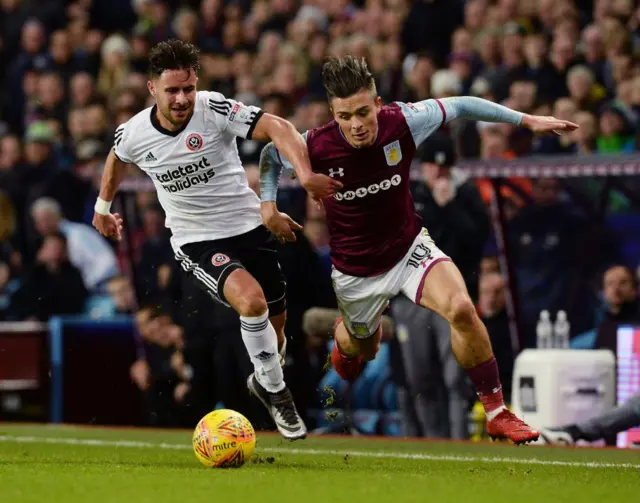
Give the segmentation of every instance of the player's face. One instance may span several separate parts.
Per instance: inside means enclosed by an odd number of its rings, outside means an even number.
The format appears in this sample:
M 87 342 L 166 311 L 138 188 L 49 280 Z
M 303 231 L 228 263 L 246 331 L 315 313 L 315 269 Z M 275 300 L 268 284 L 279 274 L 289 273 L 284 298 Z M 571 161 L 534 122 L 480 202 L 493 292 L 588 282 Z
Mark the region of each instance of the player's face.
M 157 78 L 148 82 L 148 88 L 151 94 L 155 97 L 158 109 L 161 115 L 172 125 L 177 128 L 181 126 L 190 119 L 194 109 L 196 94 L 197 77 L 195 71 L 191 70 L 166 70 Z
M 333 98 L 331 102 L 332 111 L 334 118 L 338 123 L 345 137 L 350 144 L 357 148 L 361 148 L 369 146 L 373 144 L 377 136 L 378 126 L 377 116 L 380 111 L 382 104 L 381 98 L 370 91 L 363 90 L 347 98 Z

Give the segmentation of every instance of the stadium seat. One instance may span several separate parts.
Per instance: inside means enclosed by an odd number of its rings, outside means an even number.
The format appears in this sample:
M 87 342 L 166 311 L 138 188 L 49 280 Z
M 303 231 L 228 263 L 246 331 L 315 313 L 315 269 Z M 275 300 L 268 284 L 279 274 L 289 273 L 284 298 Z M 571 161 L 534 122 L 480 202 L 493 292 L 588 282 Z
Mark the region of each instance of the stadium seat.
M 570 340 L 569 347 L 571 349 L 594 349 L 596 341 L 597 335 L 597 330 L 591 330 L 578 335 Z
M 116 308 L 110 296 L 106 295 L 93 295 L 86 300 L 84 312 L 87 316 L 93 319 L 103 319 L 110 318 L 116 315 Z
M 381 407 L 382 408 L 387 411 L 397 411 L 398 407 L 397 398 L 397 388 L 395 383 L 388 378 L 383 384 L 380 390 L 379 402 Z

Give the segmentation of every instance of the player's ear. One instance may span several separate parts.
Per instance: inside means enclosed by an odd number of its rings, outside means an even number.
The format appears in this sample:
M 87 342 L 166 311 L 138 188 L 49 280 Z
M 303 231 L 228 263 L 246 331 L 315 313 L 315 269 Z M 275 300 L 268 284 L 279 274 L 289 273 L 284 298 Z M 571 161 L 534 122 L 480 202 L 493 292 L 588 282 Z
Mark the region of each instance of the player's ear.
M 147 87 L 150 94 L 155 98 L 156 93 L 154 84 L 153 83 L 151 80 L 148 80 L 147 83 Z
M 376 108 L 380 109 L 382 106 L 382 98 L 380 96 L 376 96 L 375 101 Z

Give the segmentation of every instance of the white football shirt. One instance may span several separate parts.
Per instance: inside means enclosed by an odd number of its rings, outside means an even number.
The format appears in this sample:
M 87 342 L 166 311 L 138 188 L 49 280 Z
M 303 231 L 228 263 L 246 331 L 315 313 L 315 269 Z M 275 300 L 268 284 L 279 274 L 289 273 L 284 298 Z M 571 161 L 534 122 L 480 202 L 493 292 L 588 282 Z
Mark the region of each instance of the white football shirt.
M 263 112 L 257 107 L 245 105 L 216 92 L 201 91 L 197 93 L 193 115 L 185 127 L 173 132 L 163 129 L 155 116 L 155 107 L 145 109 L 117 128 L 114 143 L 114 153 L 122 162 L 135 164 L 152 178 L 158 194 L 158 199 L 166 214 L 166 225 L 172 232 L 171 244 L 175 250 L 187 243 L 221 239 L 246 233 L 261 225 L 260 200 L 250 187 L 238 153 L 236 137 L 250 138 L 254 128 Z

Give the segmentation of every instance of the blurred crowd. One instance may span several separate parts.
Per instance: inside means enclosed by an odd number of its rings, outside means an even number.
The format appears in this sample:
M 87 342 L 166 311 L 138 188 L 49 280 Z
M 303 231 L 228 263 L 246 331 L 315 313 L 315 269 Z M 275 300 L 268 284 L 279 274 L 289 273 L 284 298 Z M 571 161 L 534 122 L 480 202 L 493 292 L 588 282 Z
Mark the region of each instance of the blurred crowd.
M 460 95 L 479 96 L 531 114 L 552 115 L 578 123 L 582 127 L 568 136 L 534 137 L 522 128 L 471 121 L 450 124 L 417 155 L 423 179 L 413 185 L 416 207 L 439 244 L 459 264 L 483 315 L 502 345 L 511 348 L 504 305 L 504 289 L 486 207 L 494 195 L 488 180 L 461 180 L 451 168 L 456 159 L 511 159 L 534 155 L 631 153 L 638 150 L 640 126 L 640 7 L 632 0 L 180 0 L 0 0 L 0 239 L 0 320 L 45 320 L 55 314 L 134 315 L 147 354 L 131 368 L 132 379 L 143 391 L 160 382 L 164 403 L 152 405 L 170 414 L 158 423 L 172 424 L 171 405 L 189 399 L 206 403 L 206 383 L 227 381 L 232 373 L 242 381 L 243 350 L 238 337 L 207 336 L 237 331 L 236 320 L 223 306 L 214 306 L 185 283 L 173 260 L 162 211 L 153 192 L 141 191 L 122 201 L 127 231 L 124 247 L 105 242 L 90 226 L 104 159 L 111 146 L 115 128 L 152 103 L 146 87 L 147 53 L 154 43 L 174 37 L 192 42 L 201 48 L 200 89 L 211 89 L 291 120 L 301 132 L 331 120 L 321 81 L 321 67 L 325 56 L 350 53 L 367 59 L 384 101 L 414 101 Z M 599 312 L 598 281 L 603 271 L 621 258 L 610 240 L 601 237 L 602 253 L 596 259 L 576 261 L 592 227 L 589 212 L 582 209 L 555 178 L 536 180 L 512 179 L 506 193 L 510 223 L 509 240 L 517 276 L 523 347 L 534 344 L 534 324 L 541 308 L 563 308 L 586 319 L 575 333 L 592 328 L 596 318 L 583 312 Z M 293 342 L 291 372 L 300 377 L 297 395 L 313 396 L 323 369 L 326 347 L 306 339 L 301 327 L 305 311 L 312 306 L 335 307 L 329 278 L 328 239 L 323 212 L 307 201 L 303 191 L 281 190 L 280 206 L 306 226 L 298 244 L 283 248 L 281 260 L 289 281 L 290 310 L 288 332 Z M 253 188 L 259 190 L 257 162 L 263 144 L 239 139 L 239 150 Z M 434 151 L 451 148 L 447 166 L 437 166 Z M 454 223 L 444 207 L 467 208 Z M 217 377 L 193 370 L 215 366 Z M 242 361 L 234 372 L 227 372 L 230 359 Z M 142 176 L 132 165 L 130 176 Z

